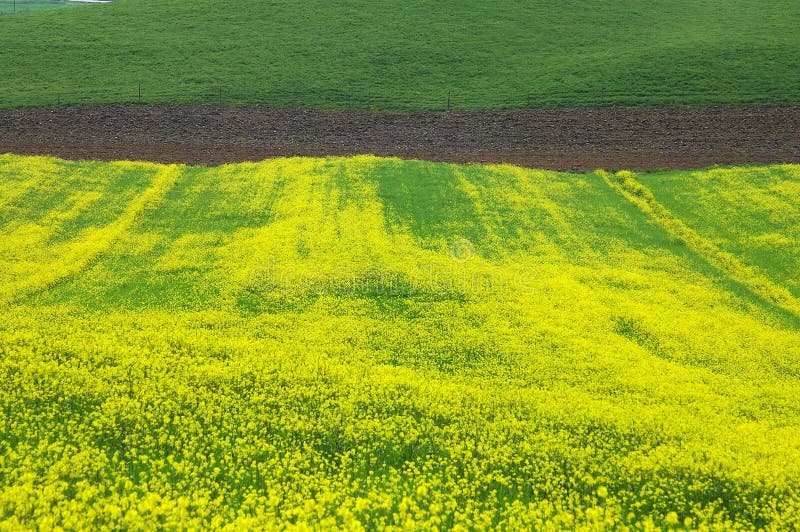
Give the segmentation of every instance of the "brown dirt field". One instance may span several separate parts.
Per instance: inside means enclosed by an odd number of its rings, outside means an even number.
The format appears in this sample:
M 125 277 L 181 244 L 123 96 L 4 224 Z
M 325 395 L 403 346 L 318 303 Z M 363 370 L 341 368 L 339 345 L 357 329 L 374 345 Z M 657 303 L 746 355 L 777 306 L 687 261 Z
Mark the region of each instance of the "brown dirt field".
M 557 170 L 584 171 L 600 168 L 625 168 L 638 170 L 702 168 L 714 165 L 800 163 L 800 105 L 723 107 L 615 107 L 494 111 L 396 113 L 268 108 L 256 106 L 198 105 L 112 105 L 0 110 L 0 153 L 45 154 L 70 159 L 116 160 L 121 159 L 211 165 L 284 156 L 310 156 L 370 154 L 460 163 L 506 163 Z

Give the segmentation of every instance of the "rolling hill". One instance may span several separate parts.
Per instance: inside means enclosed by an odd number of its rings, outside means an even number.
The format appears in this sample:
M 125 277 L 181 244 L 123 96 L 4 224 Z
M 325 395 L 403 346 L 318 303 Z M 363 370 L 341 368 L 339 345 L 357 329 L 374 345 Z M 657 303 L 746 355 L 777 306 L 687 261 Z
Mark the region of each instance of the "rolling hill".
M 539 0 L 493 2 L 412 0 L 404 2 L 302 1 L 120 0 L 114 4 L 0 17 L 0 107 L 85 103 L 142 102 L 250 102 L 276 106 L 420 110 L 467 109 L 626 104 L 718 104 L 800 101 L 800 33 L 796 28 L 800 5 L 792 0 L 757 3 L 742 0 L 620 1 L 615 0 L 554 2 Z
M 627 172 L 571 174 L 498 166 L 462 166 L 370 157 L 274 160 L 209 168 L 124 162 L 102 163 L 1 155 L 0 177 L 0 514 L 9 527 L 146 528 L 159 527 L 261 528 L 288 523 L 327 527 L 422 527 L 591 528 L 630 525 L 641 527 L 798 527 L 800 468 L 800 263 L 800 167 L 788 165 L 645 174 Z

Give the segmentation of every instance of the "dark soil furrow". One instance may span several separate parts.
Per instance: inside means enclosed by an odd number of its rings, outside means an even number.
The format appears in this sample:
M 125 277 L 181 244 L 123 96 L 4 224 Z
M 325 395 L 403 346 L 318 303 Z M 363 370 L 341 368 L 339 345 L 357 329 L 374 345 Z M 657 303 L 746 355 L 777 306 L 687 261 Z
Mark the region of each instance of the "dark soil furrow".
M 584 171 L 599 168 L 626 168 L 640 170 L 690 168 L 738 164 L 800 163 L 800 105 L 724 107 L 615 107 L 497 111 L 395 113 L 271 108 L 254 106 L 200 105 L 110 105 L 0 110 L 0 152 L 53 155 L 70 159 L 126 159 L 211 165 L 282 156 L 310 156 L 370 154 L 460 163 L 506 163 L 559 170 Z

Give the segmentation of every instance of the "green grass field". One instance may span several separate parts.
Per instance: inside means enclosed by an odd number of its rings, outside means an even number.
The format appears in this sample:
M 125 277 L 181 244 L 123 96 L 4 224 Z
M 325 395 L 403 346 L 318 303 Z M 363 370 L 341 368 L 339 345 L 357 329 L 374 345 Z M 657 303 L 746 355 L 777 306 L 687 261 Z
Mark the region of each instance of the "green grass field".
M 405 110 L 446 108 L 450 92 L 452 108 L 463 109 L 631 104 L 800 102 L 800 33 L 796 27 L 800 6 L 795 0 L 779 0 L 758 4 L 748 0 L 621 2 L 617 0 L 547 2 L 538 0 L 508 2 L 411 0 L 401 3 L 382 0 L 370 2 L 313 0 L 277 2 L 243 0 L 234 4 L 207 0 L 121 0 L 113 4 L 0 19 L 0 107 L 78 103 L 137 102 L 140 82 L 144 102 L 217 101 L 254 102 L 274 105 Z
M 467 529 L 624 528 L 794 529 L 800 525 L 800 166 L 779 166 L 645 174 L 568 174 L 498 166 L 462 166 L 373 158 L 283 159 L 210 168 L 131 163 L 84 163 L 4 154 L 0 163 L 0 529 L 42 528 L 147 530 L 161 528 L 265 529 L 281 524 L 327 528 Z

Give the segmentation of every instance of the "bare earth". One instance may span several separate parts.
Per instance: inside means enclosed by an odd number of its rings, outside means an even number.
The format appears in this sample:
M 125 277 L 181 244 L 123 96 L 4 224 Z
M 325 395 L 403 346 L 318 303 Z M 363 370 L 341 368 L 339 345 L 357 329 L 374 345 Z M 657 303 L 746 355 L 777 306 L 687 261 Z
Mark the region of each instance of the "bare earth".
M 201 105 L 110 105 L 0 110 L 0 153 L 47 154 L 69 159 L 117 160 L 121 159 L 211 165 L 286 156 L 312 156 L 370 154 L 459 163 L 509 163 L 523 166 L 574 171 L 627 168 L 639 170 L 700 168 L 714 165 L 800 163 L 800 105 L 724 107 L 616 107 L 495 111 L 396 113 L 284 109 L 255 106 Z

